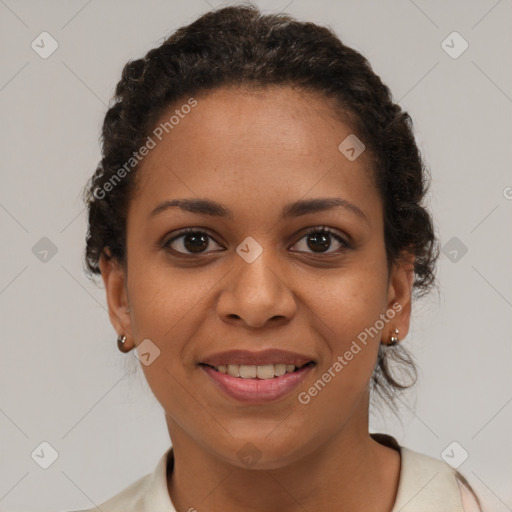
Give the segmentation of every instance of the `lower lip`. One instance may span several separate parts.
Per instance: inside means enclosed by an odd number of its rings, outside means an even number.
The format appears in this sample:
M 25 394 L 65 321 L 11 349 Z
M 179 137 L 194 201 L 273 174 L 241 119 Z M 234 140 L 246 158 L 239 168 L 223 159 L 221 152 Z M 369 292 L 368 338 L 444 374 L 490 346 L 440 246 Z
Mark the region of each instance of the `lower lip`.
M 258 403 L 264 403 L 273 401 L 281 398 L 288 394 L 302 383 L 311 370 L 313 369 L 314 365 L 308 365 L 294 372 L 269 379 L 247 379 L 233 376 L 219 372 L 208 366 L 204 365 L 199 365 L 213 381 L 218 387 L 231 397 L 243 402 Z

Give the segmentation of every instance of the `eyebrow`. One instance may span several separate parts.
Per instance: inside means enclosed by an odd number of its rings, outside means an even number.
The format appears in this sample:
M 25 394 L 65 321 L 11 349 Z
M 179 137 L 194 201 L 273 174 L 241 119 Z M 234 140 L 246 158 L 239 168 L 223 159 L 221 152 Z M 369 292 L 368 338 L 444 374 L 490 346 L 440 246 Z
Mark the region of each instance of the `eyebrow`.
M 281 216 L 281 220 L 292 218 L 328 210 L 338 207 L 351 211 L 362 219 L 369 223 L 367 216 L 359 207 L 345 199 L 339 198 L 315 198 L 317 199 L 299 200 L 289 204 L 284 207 Z M 175 199 L 162 202 L 159 204 L 150 212 L 149 217 L 151 218 L 162 212 L 171 208 L 179 208 L 188 212 L 223 218 L 233 219 L 233 214 L 231 210 L 217 202 L 206 199 Z

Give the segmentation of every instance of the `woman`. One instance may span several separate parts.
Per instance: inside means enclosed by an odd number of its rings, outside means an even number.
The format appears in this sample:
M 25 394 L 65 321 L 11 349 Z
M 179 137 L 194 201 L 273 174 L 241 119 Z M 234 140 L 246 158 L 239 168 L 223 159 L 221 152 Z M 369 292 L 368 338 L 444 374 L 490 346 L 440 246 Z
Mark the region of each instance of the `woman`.
M 428 182 L 407 113 L 402 111 L 364 57 L 341 42 L 330 30 L 283 15 L 263 15 L 254 7 L 230 7 L 207 13 L 125 68 L 103 126 L 103 157 L 86 190 L 89 215 L 86 260 L 90 271 L 103 277 L 110 315 L 122 353 L 135 349 L 150 387 L 163 408 L 172 444 L 154 470 L 97 507 L 103 511 L 242 511 L 478 511 L 477 501 L 462 476 L 445 463 L 400 446 L 392 436 L 368 433 L 370 395 L 374 392 L 391 405 L 398 392 L 411 384 L 395 378 L 390 361 L 395 361 L 414 381 L 414 364 L 400 344 L 408 334 L 413 297 L 422 297 L 433 285 L 438 248 L 431 217 L 423 204 Z

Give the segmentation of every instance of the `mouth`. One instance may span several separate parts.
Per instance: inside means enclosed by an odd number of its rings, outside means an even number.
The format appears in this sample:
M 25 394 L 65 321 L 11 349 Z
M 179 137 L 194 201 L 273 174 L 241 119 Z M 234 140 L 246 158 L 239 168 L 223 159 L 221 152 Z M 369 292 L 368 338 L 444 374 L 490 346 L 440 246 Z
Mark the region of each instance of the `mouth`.
M 288 396 L 303 383 L 306 378 L 316 365 L 312 360 L 300 366 L 282 363 L 259 365 L 241 365 L 235 364 L 214 366 L 206 363 L 200 363 L 199 366 L 210 382 L 214 384 L 213 388 L 221 391 L 223 395 L 235 400 L 239 403 L 262 404 L 278 401 Z
M 306 367 L 311 367 L 317 364 L 313 361 L 310 361 L 300 366 L 297 366 L 293 364 L 279 363 L 275 364 L 255 365 L 246 365 L 234 364 L 214 366 L 206 363 L 200 363 L 200 366 L 208 367 L 217 372 L 228 375 L 235 378 L 265 380 L 278 378 L 288 374 L 295 373 Z

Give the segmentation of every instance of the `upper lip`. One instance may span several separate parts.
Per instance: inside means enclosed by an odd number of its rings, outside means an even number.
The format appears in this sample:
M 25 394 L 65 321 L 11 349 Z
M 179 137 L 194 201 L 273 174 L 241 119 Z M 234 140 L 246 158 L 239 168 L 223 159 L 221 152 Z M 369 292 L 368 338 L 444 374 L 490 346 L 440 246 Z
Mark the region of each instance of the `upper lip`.
M 252 365 L 256 366 L 274 364 L 292 364 L 298 367 L 302 366 L 310 362 L 314 362 L 313 358 L 298 353 L 277 349 L 268 349 L 262 351 L 254 352 L 243 350 L 233 350 L 215 353 L 204 358 L 200 364 L 206 364 L 217 367 L 221 365 Z

